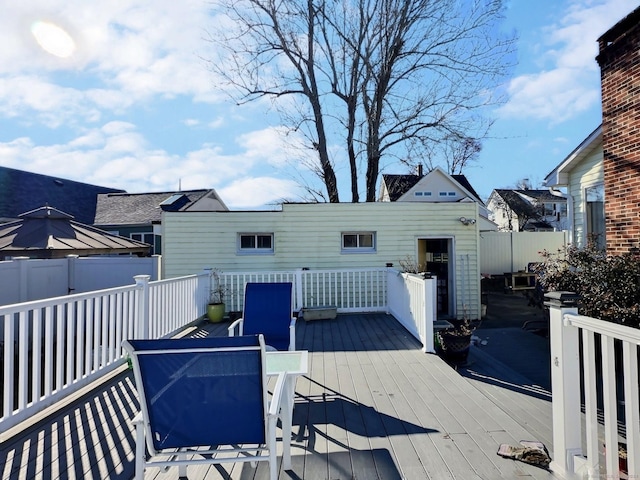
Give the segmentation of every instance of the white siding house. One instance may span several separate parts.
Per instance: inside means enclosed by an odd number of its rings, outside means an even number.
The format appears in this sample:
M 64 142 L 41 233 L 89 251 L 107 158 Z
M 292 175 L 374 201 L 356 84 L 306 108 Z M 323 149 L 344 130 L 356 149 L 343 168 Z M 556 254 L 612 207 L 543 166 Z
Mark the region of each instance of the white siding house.
M 598 127 L 569 155 L 551 172 L 547 175 L 544 182 L 547 187 L 567 189 L 569 228 L 569 242 L 579 247 L 585 246 L 589 234 L 595 235 L 600 245 L 604 246 L 604 180 L 602 134 L 601 127 Z
M 440 203 L 394 202 L 367 203 L 284 204 L 281 211 L 163 212 L 163 271 L 166 278 L 199 272 L 211 266 L 226 271 L 288 270 L 300 268 L 327 269 L 373 267 L 384 267 L 391 263 L 398 269 L 400 260 L 412 257 L 443 281 L 441 315 L 462 317 L 465 312 L 472 318 L 478 318 L 480 311 L 478 204 L 474 202 Z
M 487 207 L 464 175 L 449 175 L 441 167 L 436 167 L 425 175 L 422 174 L 422 168 L 419 168 L 418 174 L 383 174 L 380 188 L 379 201 L 386 202 L 417 202 L 426 203 L 463 202 L 477 202 L 479 214 L 478 218 L 480 231 L 497 230 L 496 224 L 489 220 Z

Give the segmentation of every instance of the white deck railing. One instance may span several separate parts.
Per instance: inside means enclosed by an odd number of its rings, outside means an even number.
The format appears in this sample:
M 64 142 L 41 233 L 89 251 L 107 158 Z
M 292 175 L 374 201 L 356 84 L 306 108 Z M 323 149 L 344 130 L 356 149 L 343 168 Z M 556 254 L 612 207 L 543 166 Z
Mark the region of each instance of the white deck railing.
M 125 338 L 160 338 L 201 317 L 206 309 L 209 285 L 207 276 L 203 274 L 148 283 L 148 276 L 138 276 L 134 285 L 11 305 L 0 307 L 0 323 L 2 327 L 2 382 L 3 388 L 0 433 L 6 430 L 64 398 L 123 364 L 124 360 L 121 344 Z
M 628 478 L 640 478 L 640 411 L 638 366 L 639 362 L 640 330 L 617 324 L 579 315 L 576 307 L 567 303 L 565 292 L 554 292 L 549 294 L 552 373 L 554 451 L 554 467 L 563 472 L 579 473 L 581 478 L 596 479 L 605 478 L 620 479 L 618 443 L 621 439 L 626 443 Z M 604 466 L 600 461 L 604 446 Z M 580 412 L 584 405 L 584 419 Z M 625 428 L 618 428 L 622 422 Z
M 301 269 L 286 271 L 252 272 L 225 272 L 220 274 L 221 282 L 227 287 L 228 293 L 226 300 L 226 310 L 239 312 L 243 311 L 244 287 L 247 282 L 291 282 L 294 287 L 294 311 L 299 311 L 305 308 L 323 306 L 335 306 L 339 313 L 345 313 L 387 311 L 387 277 L 389 268 L 363 268 L 359 269 L 311 270 Z
M 29 302 L 0 307 L 0 334 L 2 366 L 0 382 L 3 386 L 0 434 L 121 366 L 125 361 L 121 344 L 125 338 L 159 338 L 171 335 L 181 328 L 205 314 L 209 296 L 211 275 L 205 273 L 149 283 L 148 276 L 137 276 L 135 285 Z M 303 270 L 272 272 L 229 272 L 221 274 L 221 279 L 230 289 L 227 311 L 242 311 L 245 282 L 291 281 L 295 290 L 294 309 L 298 311 L 306 307 L 335 306 L 339 312 L 390 312 L 423 343 L 425 351 L 433 351 L 433 324 L 435 304 L 435 288 L 421 278 L 399 274 L 395 269 L 371 269 L 354 270 Z
M 388 296 L 389 312 L 411 333 L 423 343 L 423 351 L 431 353 L 435 352 L 434 341 L 434 330 L 433 326 L 437 312 L 436 298 L 437 281 L 435 277 L 426 279 L 419 275 L 409 274 L 390 270 L 388 277 Z

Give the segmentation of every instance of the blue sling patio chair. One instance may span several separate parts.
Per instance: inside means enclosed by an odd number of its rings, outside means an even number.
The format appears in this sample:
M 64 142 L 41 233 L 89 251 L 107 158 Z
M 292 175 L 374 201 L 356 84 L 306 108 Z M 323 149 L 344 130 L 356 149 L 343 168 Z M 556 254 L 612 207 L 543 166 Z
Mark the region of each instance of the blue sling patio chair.
M 265 362 L 265 346 L 262 336 L 245 336 L 148 340 L 125 340 L 122 345 L 131 357 L 142 411 L 134 418 L 136 433 L 135 479 L 143 480 L 145 468 L 179 466 L 179 477 L 186 477 L 186 467 L 190 464 L 219 464 L 223 463 L 269 461 L 271 480 L 277 479 L 276 425 L 283 400 L 284 373 L 279 375 L 270 400 L 268 395 Z M 145 456 L 145 442 L 150 457 Z
M 243 316 L 228 327 L 229 336 L 240 335 L 250 335 L 263 334 L 268 348 L 270 347 L 277 350 L 295 350 L 295 326 L 296 320 L 293 316 L 292 284 L 288 282 L 281 283 L 247 283 L 245 287 Z

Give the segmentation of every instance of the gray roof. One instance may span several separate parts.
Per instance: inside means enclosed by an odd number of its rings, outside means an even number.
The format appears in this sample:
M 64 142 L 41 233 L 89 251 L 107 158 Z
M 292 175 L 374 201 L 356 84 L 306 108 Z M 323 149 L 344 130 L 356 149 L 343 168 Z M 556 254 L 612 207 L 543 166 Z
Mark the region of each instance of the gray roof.
M 99 193 L 122 192 L 122 190 L 98 186 L 40 174 L 23 171 L 5 167 L 0 167 L 0 222 L 18 219 L 20 214 L 36 209 L 44 205 L 52 206 L 71 215 L 80 222 L 91 224 L 95 216 L 97 196 Z
M 151 249 L 148 244 L 111 234 L 91 226 L 75 221 L 72 216 L 54 208 L 46 206 L 21 215 L 19 220 L 0 225 L 0 256 L 28 256 L 34 258 L 60 258 L 72 254 L 84 256 L 89 255 L 131 253 L 142 255 L 147 255 Z
M 383 180 L 387 187 L 390 199 L 390 201 L 396 201 L 409 190 L 418 183 L 418 181 L 424 177 L 424 175 L 407 174 L 383 174 Z M 470 193 L 471 193 L 480 204 L 484 205 L 484 203 L 469 182 L 465 175 L 460 174 L 450 175 L 450 176 Z
M 111 225 L 144 225 L 161 222 L 162 211 L 183 211 L 189 208 L 192 204 L 205 196 L 211 190 L 191 190 L 187 191 L 155 192 L 151 193 L 112 193 L 102 194 L 98 196 L 94 225 L 106 226 Z
M 536 205 L 534 205 L 522 197 L 522 195 L 530 197 L 534 199 L 538 202 L 543 202 L 566 203 L 566 198 L 551 194 L 548 190 L 520 189 L 496 189 L 495 192 L 500 195 L 514 213 L 520 216 L 534 216 L 537 214 Z

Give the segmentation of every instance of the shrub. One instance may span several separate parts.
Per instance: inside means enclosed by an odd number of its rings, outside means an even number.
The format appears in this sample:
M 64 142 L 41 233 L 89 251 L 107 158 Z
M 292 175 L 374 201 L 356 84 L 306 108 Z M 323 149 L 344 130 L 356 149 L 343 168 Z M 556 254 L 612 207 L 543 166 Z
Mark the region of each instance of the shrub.
M 640 255 L 636 252 L 619 255 L 607 255 L 592 242 L 586 247 L 581 249 L 574 246 L 569 246 L 554 253 L 544 251 L 540 253 L 544 260 L 536 268 L 540 282 L 546 291 L 572 291 L 582 296 L 580 314 L 637 328 L 640 328 Z

